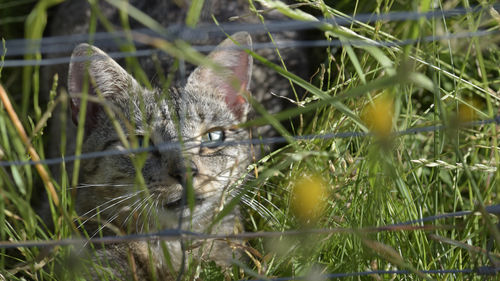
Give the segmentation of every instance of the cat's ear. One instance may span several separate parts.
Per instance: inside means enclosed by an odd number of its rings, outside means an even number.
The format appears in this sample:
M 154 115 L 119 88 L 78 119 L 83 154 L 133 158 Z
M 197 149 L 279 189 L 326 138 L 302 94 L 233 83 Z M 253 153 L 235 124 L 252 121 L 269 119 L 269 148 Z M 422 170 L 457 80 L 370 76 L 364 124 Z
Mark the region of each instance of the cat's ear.
M 240 121 L 244 121 L 250 108 L 249 102 L 245 99 L 244 94 L 248 94 L 252 72 L 253 60 L 251 56 L 242 49 L 244 48 L 251 49 L 252 45 L 252 41 L 250 35 L 246 32 L 239 32 L 226 39 L 218 45 L 216 49 L 209 54 L 208 58 L 217 65 L 222 66 L 222 70 L 207 66 L 200 66 L 189 76 L 186 87 L 194 90 L 200 87 L 210 88 L 210 92 L 219 95 L 225 102 L 231 111 Z M 233 40 L 237 42 L 240 46 L 236 45 Z
M 99 48 L 84 43 L 77 46 L 72 53 L 68 76 L 68 89 L 73 98 L 71 98 L 71 103 L 72 119 L 75 124 L 79 123 L 80 106 L 81 106 L 80 98 L 73 96 L 82 94 L 84 90 L 88 91 L 89 96 L 96 96 L 96 93 L 100 93 L 106 100 L 117 101 L 123 100 L 127 98 L 125 94 L 136 83 L 133 77 L 128 74 L 121 66 Z M 94 128 L 98 119 L 98 117 L 102 110 L 102 106 L 95 102 L 89 101 L 87 104 L 85 126 L 87 130 Z

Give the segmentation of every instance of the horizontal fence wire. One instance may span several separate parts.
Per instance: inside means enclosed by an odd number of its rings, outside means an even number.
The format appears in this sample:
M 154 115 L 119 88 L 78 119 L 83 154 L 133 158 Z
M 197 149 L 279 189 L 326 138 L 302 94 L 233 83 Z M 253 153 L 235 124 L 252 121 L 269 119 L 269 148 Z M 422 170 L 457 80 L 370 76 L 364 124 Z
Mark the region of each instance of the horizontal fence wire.
M 243 45 L 239 47 L 256 50 L 263 49 L 271 49 L 276 48 L 280 49 L 291 48 L 335 47 L 350 46 L 358 46 L 397 47 L 409 45 L 413 45 L 424 42 L 434 42 L 444 40 L 491 36 L 496 35 L 500 35 L 500 30 L 480 30 L 475 32 L 470 32 L 450 33 L 443 35 L 435 35 L 414 39 L 409 39 L 398 41 L 364 40 L 310 40 L 306 41 L 296 40 L 286 40 L 264 43 L 254 43 L 250 46 Z M 41 66 L 45 66 L 70 63 L 76 57 L 67 56 L 62 57 L 37 59 L 15 59 L 0 61 L 0 67 Z M 161 50 L 155 49 L 145 49 L 132 52 L 109 52 L 108 55 L 114 59 L 119 59 L 129 57 L 142 57 L 151 56 L 155 54 L 161 53 Z M 202 52 L 209 52 L 214 50 L 219 46 L 215 45 L 205 45 L 201 46 L 191 46 L 194 50 Z M 88 60 L 88 57 L 82 57 L 76 59 Z M 75 47 L 72 44 L 71 50 Z
M 190 42 L 225 36 L 224 32 L 230 33 L 238 31 L 246 31 L 252 34 L 262 34 L 268 32 L 278 32 L 318 28 L 325 24 L 332 24 L 346 26 L 355 23 L 370 23 L 378 21 L 389 21 L 412 20 L 424 18 L 449 17 L 484 11 L 488 9 L 500 9 L 500 4 L 484 6 L 477 6 L 470 8 L 459 8 L 421 13 L 417 12 L 391 12 L 384 14 L 361 14 L 345 18 L 323 19 L 316 21 L 302 21 L 290 20 L 269 22 L 265 24 L 227 23 L 219 25 L 211 24 L 198 26 L 194 29 L 181 25 L 174 25 L 166 30 L 164 34 L 145 29 L 137 29 L 129 32 L 147 34 L 172 41 L 180 39 Z M 6 40 L 5 49 L 0 48 L 0 55 L 5 53 L 6 57 L 33 54 L 46 54 L 66 52 L 70 53 L 77 43 L 87 42 L 91 39 L 94 44 L 101 47 L 118 47 L 116 40 L 126 40 L 128 32 L 101 32 L 91 35 L 85 34 L 51 37 L 38 40 L 20 39 Z M 488 36 L 500 34 L 500 30 L 478 30 L 480 31 L 428 36 L 423 38 L 394 41 L 350 40 L 343 42 L 339 40 L 282 41 L 277 41 L 273 43 L 254 43 L 253 49 L 284 48 L 333 47 L 339 47 L 345 45 L 364 46 L 362 45 L 384 46 L 388 47 L 410 45 L 422 42 L 432 42 L 442 40 Z M 5 60 L 0 66 L 5 67 L 13 67 L 38 65 L 42 66 L 69 63 L 71 57 L 64 57 L 46 58 L 38 60 L 29 60 L 15 59 Z M 151 56 L 159 51 L 155 49 L 146 49 L 133 52 L 111 52 L 110 56 L 114 58 Z M 206 52 L 215 49 L 216 45 L 206 45 L 202 46 L 192 46 L 195 50 Z M 146 45 L 140 42 L 135 42 L 139 48 Z
M 495 275 L 500 272 L 500 267 L 495 267 L 485 266 L 472 269 L 448 269 L 426 270 L 411 271 L 409 270 L 377 270 L 360 272 L 340 273 L 336 273 L 322 274 L 307 276 L 284 277 L 274 278 L 250 279 L 242 279 L 241 281 L 245 280 L 248 281 L 278 281 L 301 280 L 309 280 L 313 277 L 316 280 L 323 280 L 337 278 L 355 277 L 375 275 L 401 275 L 416 274 L 416 272 L 423 274 L 437 275 L 440 274 L 465 274 L 488 275 Z
M 456 212 L 440 214 L 411 221 L 398 223 L 386 226 L 355 228 L 337 228 L 307 229 L 283 231 L 265 232 L 246 232 L 235 234 L 209 234 L 182 230 L 181 228 L 169 229 L 152 233 L 121 235 L 123 236 L 107 236 L 87 239 L 79 238 L 75 238 L 56 240 L 44 240 L 18 242 L 6 241 L 0 241 L 0 248 L 50 247 L 58 246 L 81 245 L 87 245 L 88 243 L 101 244 L 123 243 L 135 241 L 147 241 L 198 240 L 221 239 L 242 239 L 265 238 L 288 236 L 310 235 L 331 234 L 345 234 L 368 233 L 395 231 L 411 231 L 420 230 L 427 231 L 446 228 L 446 226 L 441 226 L 423 225 L 424 222 L 434 221 L 447 218 L 451 218 L 462 217 L 474 214 L 476 211 L 460 211 Z M 500 215 L 500 204 L 485 207 L 485 212 L 491 214 Z
M 161 37 L 167 40 L 175 40 L 179 39 L 190 42 L 210 37 L 208 36 L 226 37 L 222 30 L 229 33 L 241 31 L 246 31 L 252 34 L 264 34 L 268 31 L 273 32 L 279 32 L 318 28 L 324 24 L 331 24 L 339 26 L 348 26 L 358 23 L 363 23 L 368 24 L 380 21 L 401 21 L 438 18 L 445 18 L 479 12 L 486 11 L 490 9 L 500 9 L 500 4 L 489 5 L 469 7 L 461 7 L 453 9 L 424 12 L 392 12 L 377 14 L 359 14 L 352 16 L 319 19 L 318 21 L 305 21 L 293 20 L 269 21 L 265 24 L 259 23 L 239 23 L 235 22 L 216 24 L 201 24 L 194 28 L 178 24 L 170 24 L 163 34 L 144 28 L 131 30 L 131 32 L 144 33 Z M 112 39 L 126 39 L 130 32 L 119 31 L 114 32 L 98 32 L 92 35 L 86 34 L 77 34 L 62 36 L 57 36 L 39 39 L 13 39 L 5 41 L 7 49 L 13 49 L 6 55 L 22 55 L 39 53 L 44 54 L 50 53 L 54 51 L 59 52 L 64 51 L 53 47 L 68 44 L 75 44 L 91 40 L 112 43 Z M 73 49 L 68 49 L 66 51 L 70 51 Z
M 214 142 L 196 142 L 187 140 L 182 143 L 178 142 L 167 142 L 143 147 L 115 150 L 109 150 L 90 152 L 77 155 L 73 155 L 55 158 L 45 159 L 38 161 L 26 160 L 28 161 L 0 161 L 0 167 L 18 166 L 43 164 L 44 165 L 53 165 L 72 162 L 78 160 L 82 160 L 106 157 L 130 154 L 142 153 L 163 152 L 175 149 L 188 149 L 192 147 L 214 146 Z M 281 137 L 257 138 L 234 141 L 225 141 L 217 144 L 218 147 L 226 146 L 259 145 L 286 144 L 292 139 L 296 141 L 307 141 L 336 139 L 370 137 L 376 135 L 371 132 L 339 132 L 341 133 L 317 134 L 299 136 Z M 421 127 L 411 128 L 401 131 L 393 132 L 394 137 L 402 136 L 420 133 L 439 131 L 450 129 L 467 128 L 495 123 L 500 125 L 500 114 L 493 118 L 462 123 L 458 126 L 442 125 L 436 125 Z

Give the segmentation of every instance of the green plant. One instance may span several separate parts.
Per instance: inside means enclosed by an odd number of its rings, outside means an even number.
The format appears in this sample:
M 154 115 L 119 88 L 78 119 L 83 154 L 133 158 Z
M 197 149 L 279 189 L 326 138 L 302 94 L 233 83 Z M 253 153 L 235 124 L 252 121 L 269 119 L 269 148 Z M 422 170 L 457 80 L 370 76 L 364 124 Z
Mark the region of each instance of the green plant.
M 248 198 L 258 207 L 245 210 L 245 228 L 247 232 L 343 228 L 349 230 L 341 233 L 256 238 L 248 241 L 248 262 L 236 261 L 233 270 L 225 274 L 231 278 L 315 276 L 331 272 L 354 272 L 381 269 L 408 269 L 415 274 L 390 276 L 399 280 L 429 279 L 446 280 L 482 280 L 478 275 L 423 275 L 419 270 L 472 268 L 492 263 L 483 252 L 487 251 L 496 262 L 500 259 L 498 217 L 481 212 L 485 206 L 499 203 L 499 156 L 496 124 L 460 128 L 460 122 L 494 117 L 498 111 L 500 81 L 499 14 L 491 5 L 496 1 L 478 1 L 479 9 L 458 15 L 401 20 L 355 21 L 343 28 L 332 23 L 334 19 L 352 20 L 351 15 L 370 13 L 374 17 L 397 11 L 420 12 L 448 10 L 459 7 L 471 8 L 469 1 L 334 1 L 300 1 L 300 5 L 286 6 L 278 1 L 260 0 L 269 8 L 298 21 L 317 21 L 321 16 L 332 21 L 319 24 L 320 39 L 330 42 L 342 42 L 342 47 L 329 46 L 322 49 L 314 77 L 309 82 L 253 53 L 254 58 L 290 80 L 294 87 L 307 92 L 292 109 L 273 115 L 267 113 L 255 102 L 255 109 L 263 116 L 245 125 L 271 124 L 288 140 L 288 144 L 263 157 L 251 171 Z M 71 237 L 75 215 L 71 207 L 71 184 L 66 176 L 43 183 L 33 165 L 0 167 L 0 236 L 2 241 L 55 240 Z M 57 264 L 70 256 L 70 247 L 59 246 L 53 248 L 19 247 L 12 250 L 0 249 L 0 276 L 10 280 L 54 280 L 54 272 L 69 280 L 84 280 L 77 272 L 59 272 Z M 16 71 L 0 69 L 0 80 L 5 86 L 35 149 L 43 159 L 43 129 L 36 130 L 47 108 L 38 106 L 38 75 L 28 68 L 22 76 Z M 303 178 L 319 176 L 327 193 L 323 215 L 316 220 L 298 219 L 292 209 L 295 183 Z M 24 161 L 33 159 L 3 103 L 0 107 L 0 157 L 2 161 Z M 477 209 L 481 215 L 445 219 L 428 223 L 432 230 L 393 231 L 366 233 L 358 231 L 362 227 L 384 226 L 445 212 Z M 49 230 L 36 214 L 32 205 L 35 186 L 48 187 L 55 230 Z M 187 43 L 156 40 L 152 45 L 170 54 L 196 64 L 209 63 Z M 185 280 L 200 276 L 207 280 L 220 280 L 224 274 L 216 265 L 192 262 L 185 271 Z M 294 140 L 293 135 L 315 135 L 333 132 L 365 132 L 374 131 L 375 136 L 308 140 Z M 450 129 L 395 137 L 389 133 L 426 125 L 447 125 Z M 132 18 L 153 29 L 160 28 L 148 17 L 113 0 L 108 2 L 123 9 Z M 42 0 L 30 13 L 31 19 L 44 19 L 46 6 Z M 194 1 L 188 22 L 192 26 L 196 25 L 201 1 Z M 466 32 L 466 37 L 425 41 L 416 39 Z M 27 38 L 40 38 L 44 27 L 39 31 L 26 30 Z M 14 22 L 1 24 L 8 36 L 16 26 Z M 278 121 L 296 119 L 289 130 Z M 135 62 L 130 59 L 135 74 L 142 75 Z M 474 36 L 477 31 L 493 32 L 486 36 Z M 48 185 L 55 185 L 56 195 L 51 194 Z M 380 45 L 378 41 L 393 43 L 387 47 Z M 11 9 L 0 6 L 1 14 Z M 405 45 L 403 40 L 417 40 Z M 374 276 L 376 280 L 388 276 Z M 23 99 L 18 94 L 22 87 Z M 54 205 L 54 198 L 61 201 Z

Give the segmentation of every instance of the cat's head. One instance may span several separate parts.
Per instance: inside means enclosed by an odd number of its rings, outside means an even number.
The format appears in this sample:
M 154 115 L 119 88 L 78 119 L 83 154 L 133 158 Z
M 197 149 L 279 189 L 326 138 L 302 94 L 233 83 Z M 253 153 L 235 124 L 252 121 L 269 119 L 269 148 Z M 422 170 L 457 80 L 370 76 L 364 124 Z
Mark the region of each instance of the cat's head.
M 148 145 L 169 148 L 142 155 L 124 154 L 90 159 L 83 162 L 80 171 L 76 208 L 84 220 L 96 215 L 98 209 L 100 218 L 111 222 L 125 230 L 134 222 L 133 231 L 157 230 L 176 226 L 184 191 L 183 183 L 192 182 L 195 204 L 191 225 L 197 230 L 204 230 L 228 195 L 228 189 L 237 188 L 233 184 L 245 175 L 251 156 L 249 146 L 237 142 L 250 138 L 248 132 L 236 125 L 246 120 L 250 107 L 247 99 L 252 69 L 252 57 L 234 43 L 251 48 L 251 37 L 245 32 L 239 32 L 224 41 L 208 55 L 210 62 L 195 69 L 188 78 L 185 86 L 151 90 L 143 87 L 126 71 L 104 52 L 93 46 L 82 44 L 75 48 L 69 70 L 68 86 L 72 99 L 71 105 L 73 122 L 77 125 L 84 121 L 85 132 L 82 147 L 84 153 L 111 150 L 127 150 L 124 140 L 131 144 Z M 85 109 L 81 94 L 87 91 L 89 99 Z

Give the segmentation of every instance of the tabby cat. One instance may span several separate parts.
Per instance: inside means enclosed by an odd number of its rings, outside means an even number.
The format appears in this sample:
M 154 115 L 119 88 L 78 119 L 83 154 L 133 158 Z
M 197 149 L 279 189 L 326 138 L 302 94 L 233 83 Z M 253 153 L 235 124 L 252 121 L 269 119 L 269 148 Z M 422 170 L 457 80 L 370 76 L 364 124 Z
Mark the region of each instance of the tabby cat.
M 250 108 L 247 98 L 252 71 L 252 57 L 236 45 L 232 40 L 248 48 L 253 44 L 247 32 L 238 32 L 222 42 L 208 56 L 219 68 L 200 66 L 191 73 L 184 86 L 150 90 L 143 87 L 118 64 L 99 48 L 85 44 L 78 45 L 73 52 L 68 75 L 68 86 L 72 99 L 72 118 L 76 125 L 80 122 L 81 99 L 77 98 L 87 88 L 91 101 L 87 103 L 83 152 L 114 150 L 123 150 L 127 147 L 118 132 L 122 131 L 127 141 L 145 147 L 149 145 L 159 147 L 164 143 L 179 144 L 149 152 L 143 165 L 138 164 L 141 155 L 127 154 L 85 160 L 80 170 L 79 185 L 75 205 L 76 211 L 81 217 L 81 227 L 91 236 L 98 236 L 111 230 L 123 233 L 144 233 L 176 228 L 182 215 L 182 229 L 204 233 L 210 228 L 213 234 L 236 234 L 241 228 L 239 222 L 239 210 L 235 208 L 212 228 L 210 223 L 234 194 L 239 179 L 244 178 L 251 156 L 250 145 L 237 142 L 249 139 L 249 133 L 236 125 L 246 121 Z M 171 280 L 183 262 L 181 245 L 177 240 L 165 241 L 170 257 L 170 263 L 166 261 L 161 243 L 157 241 L 139 241 L 107 245 L 97 249 L 93 254 L 94 268 L 88 270 L 94 280 L 102 280 L 105 275 L 112 280 L 151 280 L 154 274 L 156 280 Z M 238 241 L 213 240 L 202 242 L 197 241 L 185 247 L 186 256 L 192 255 L 198 261 L 210 259 L 223 266 L 228 264 L 229 259 L 238 257 Z M 185 188 L 190 183 L 194 192 L 195 205 L 192 211 L 184 205 L 183 196 Z M 143 184 L 138 179 L 142 173 Z M 90 57 L 84 61 L 80 57 Z

